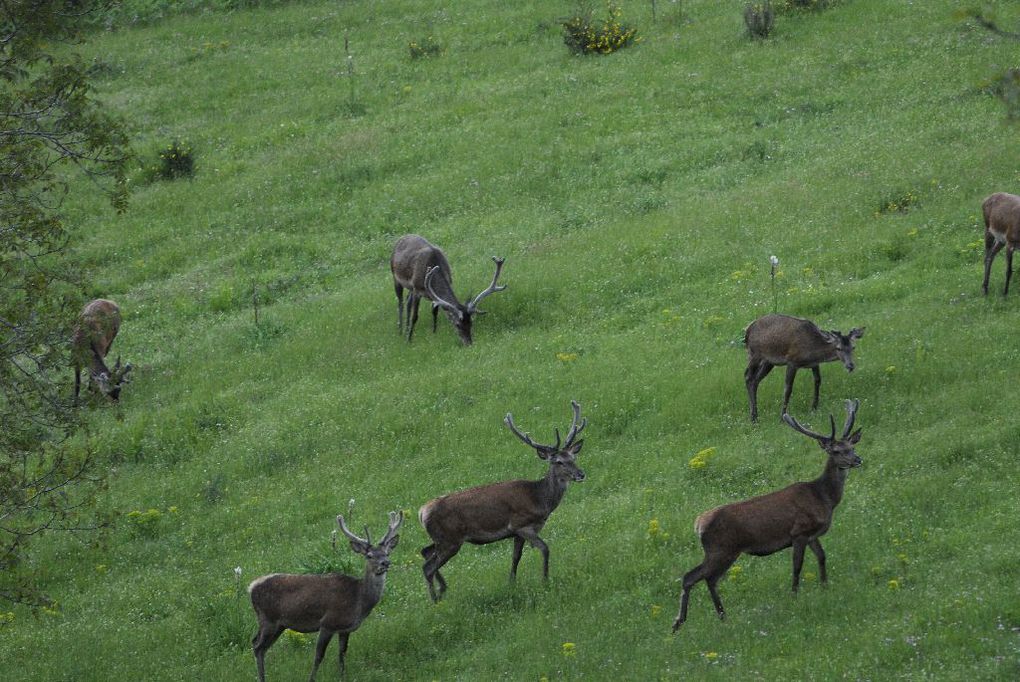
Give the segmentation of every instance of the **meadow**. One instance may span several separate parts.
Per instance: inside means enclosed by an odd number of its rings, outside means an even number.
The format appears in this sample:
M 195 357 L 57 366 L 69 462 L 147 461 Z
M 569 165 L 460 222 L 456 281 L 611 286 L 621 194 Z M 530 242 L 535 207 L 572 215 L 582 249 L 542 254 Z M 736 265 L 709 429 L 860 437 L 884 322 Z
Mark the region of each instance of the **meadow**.
M 622 2 L 623 20 L 639 29 L 640 43 L 609 55 L 577 57 L 563 45 L 558 21 L 574 8 L 568 2 L 351 1 L 288 4 L 177 15 L 92 34 L 82 53 L 96 64 L 96 92 L 128 122 L 139 157 L 130 209 L 118 216 L 82 181 L 65 207 L 77 237 L 72 258 L 93 283 L 89 294 L 117 300 L 125 319 L 112 351 L 136 367 L 119 403 L 90 407 L 87 435 L 110 469 L 102 506 L 114 524 L 105 536 L 49 539 L 33 567 L 59 605 L 38 615 L 19 607 L 0 631 L 0 680 L 243 680 L 256 675 L 249 643 L 256 624 L 244 586 L 264 573 L 363 569 L 363 560 L 330 539 L 338 512 L 379 536 L 392 509 L 408 514 L 382 602 L 350 640 L 347 677 L 360 680 L 613 679 L 1016 679 L 1020 674 L 1020 553 L 1017 486 L 1020 289 L 1003 299 L 1004 257 L 995 261 L 989 296 L 981 296 L 983 197 L 1020 188 L 1020 136 L 986 81 L 1017 58 L 1018 45 L 953 15 L 959 3 L 847 0 L 823 11 L 783 14 L 765 42 L 745 37 L 741 1 L 664 3 Z M 789 593 L 790 553 L 742 558 L 720 586 L 728 620 L 719 622 L 703 584 L 693 590 L 688 623 L 672 636 L 682 574 L 702 560 L 692 521 L 706 509 L 818 476 L 825 460 L 817 446 L 779 421 L 783 371 L 774 371 L 759 388 L 760 424 L 748 421 L 743 328 L 774 307 L 834 330 L 865 326 L 852 375 L 836 363 L 823 366 L 822 405 L 812 413 L 809 372 L 800 374 L 789 411 L 818 431 L 858 397 L 863 467 L 853 470 L 827 537 L 829 586 L 822 588 L 809 552 L 799 596 Z M 588 478 L 571 486 L 542 533 L 551 550 L 551 580 L 542 583 L 540 554 L 526 548 L 515 585 L 508 584 L 511 543 L 465 548 L 444 568 L 450 591 L 433 606 L 421 575 L 419 506 L 437 495 L 490 481 L 542 476 L 547 468 L 503 426 L 505 413 L 540 441 L 569 426 L 572 398 L 589 421 L 579 462 Z M 462 297 L 489 284 L 493 255 L 505 256 L 504 292 L 487 299 L 468 348 L 444 318 L 433 335 L 426 306 L 411 345 L 400 339 L 388 259 L 397 237 L 417 232 L 445 249 Z M 311 666 L 315 638 L 287 635 L 266 656 L 269 680 L 304 679 Z M 175 139 L 194 151 L 194 178 L 157 182 L 146 167 Z M 407 44 L 432 38 L 442 53 L 412 60 Z M 994 2 L 1004 27 L 1020 23 L 1020 7 Z M 317 679 L 336 680 L 335 642 Z M 768 273 L 772 254 L 781 261 L 774 287 Z

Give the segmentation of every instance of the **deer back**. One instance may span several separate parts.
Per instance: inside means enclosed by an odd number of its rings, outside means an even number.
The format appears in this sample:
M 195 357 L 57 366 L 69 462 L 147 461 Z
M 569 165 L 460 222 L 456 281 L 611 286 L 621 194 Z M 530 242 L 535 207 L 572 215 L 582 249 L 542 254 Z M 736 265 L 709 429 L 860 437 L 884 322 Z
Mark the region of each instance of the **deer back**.
M 86 304 L 80 314 L 72 338 L 72 343 L 76 359 L 82 366 L 90 366 L 92 353 L 96 353 L 101 361 L 106 356 L 119 330 L 121 319 L 119 308 L 112 300 L 97 299 Z
M 325 624 L 331 629 L 344 630 L 355 627 L 366 615 L 360 605 L 360 580 L 343 574 L 333 573 L 320 575 L 306 574 L 273 574 L 256 579 L 249 587 L 253 607 L 269 621 L 283 623 L 291 629 L 304 632 L 316 631 Z
M 1020 249 L 1020 196 L 999 192 L 991 195 L 985 199 L 982 205 L 986 228 L 999 242 L 1007 242 Z
M 438 267 L 440 271 L 432 278 L 432 287 L 441 295 L 453 301 L 457 300 L 452 290 L 452 270 L 443 251 L 420 236 L 411 234 L 401 237 L 396 243 L 391 260 L 391 268 L 395 281 L 405 288 L 410 289 L 420 296 L 429 298 L 425 285 L 425 275 L 431 268 Z
M 756 320 L 745 331 L 745 342 L 750 357 L 763 359 L 774 365 L 786 365 L 809 366 L 838 359 L 839 338 L 831 332 L 825 332 L 809 320 L 780 314 L 770 314 Z
M 433 539 L 456 543 L 468 542 L 483 544 L 506 538 L 513 534 L 511 530 L 536 524 L 544 520 L 550 512 L 540 498 L 538 481 L 514 480 L 490 484 L 467 489 L 439 497 L 423 505 L 419 512 L 419 518 L 426 531 Z

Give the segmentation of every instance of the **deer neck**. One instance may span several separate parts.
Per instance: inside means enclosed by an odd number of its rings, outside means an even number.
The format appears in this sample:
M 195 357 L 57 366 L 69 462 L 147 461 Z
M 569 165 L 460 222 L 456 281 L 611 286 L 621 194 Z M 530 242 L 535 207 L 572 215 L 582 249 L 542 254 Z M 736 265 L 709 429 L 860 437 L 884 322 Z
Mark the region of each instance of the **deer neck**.
M 835 508 L 841 501 L 849 470 L 839 468 L 830 457 L 821 476 L 812 483 L 817 493 L 831 508 Z
M 384 590 L 386 574 L 377 575 L 367 563 L 365 570 L 360 586 L 360 599 L 361 607 L 364 613 L 370 612 L 380 600 Z
M 551 467 L 544 478 L 536 482 L 536 486 L 538 493 L 538 498 L 550 512 L 556 508 L 562 499 L 567 487 L 567 481 L 559 480 L 555 475 L 553 468 Z
M 453 290 L 450 279 L 444 270 L 440 270 L 433 278 L 431 282 L 431 286 L 438 296 L 447 301 L 456 305 L 460 305 L 460 302 Z
M 109 374 L 111 373 L 106 365 L 103 358 L 96 349 L 94 344 L 90 346 L 91 353 L 90 364 L 90 369 L 93 374 L 97 376 L 104 373 Z

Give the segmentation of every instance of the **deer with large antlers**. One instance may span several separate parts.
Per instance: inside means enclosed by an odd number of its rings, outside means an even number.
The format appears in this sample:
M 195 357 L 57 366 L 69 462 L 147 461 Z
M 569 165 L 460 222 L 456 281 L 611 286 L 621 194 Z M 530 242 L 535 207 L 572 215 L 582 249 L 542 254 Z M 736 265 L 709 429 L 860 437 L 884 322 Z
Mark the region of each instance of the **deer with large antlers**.
M 792 590 L 797 593 L 805 549 L 810 548 L 818 560 L 820 579 L 823 584 L 827 581 L 825 553 L 818 539 L 830 528 L 834 510 L 841 500 L 849 470 L 863 463 L 854 448 L 861 438 L 861 430 L 852 433 L 859 401 L 846 401 L 847 419 L 841 436 L 837 439 L 835 421 L 830 414 L 831 432 L 826 436 L 808 430 L 787 413 L 782 419 L 797 431 L 817 441 L 828 457 L 823 474 L 813 481 L 796 483 L 783 489 L 761 496 L 717 507 L 698 516 L 694 526 L 704 550 L 704 561 L 685 574 L 679 612 L 673 624 L 673 632 L 677 631 L 686 620 L 690 590 L 698 581 L 705 580 L 719 618 L 724 618 L 724 609 L 716 588 L 717 583 L 742 552 L 761 557 L 793 546 L 793 567 Z
M 569 481 L 582 482 L 586 476 L 574 460 L 582 448 L 583 440 L 575 440 L 587 424 L 587 419 L 580 420 L 580 405 L 572 400 L 573 417 L 572 424 L 562 445 L 559 430 L 555 429 L 556 443 L 552 445 L 539 444 L 517 428 L 510 413 L 503 419 L 511 432 L 536 451 L 539 457 L 549 463 L 549 469 L 543 479 L 504 481 L 452 493 L 435 499 L 422 506 L 419 512 L 420 521 L 433 542 L 420 551 L 424 559 L 423 572 L 433 601 L 438 601 L 446 590 L 446 582 L 440 572 L 444 564 L 457 553 L 465 542 L 480 545 L 511 538 L 515 539 L 509 579 L 514 580 L 525 543 L 529 543 L 541 552 L 543 559 L 543 576 L 547 581 L 549 569 L 549 548 L 539 535 L 550 515 L 562 499 Z
M 409 291 L 406 308 L 407 341 L 411 341 L 421 299 L 425 298 L 432 302 L 433 332 L 436 332 L 438 311 L 443 309 L 464 345 L 472 345 L 472 321 L 474 316 L 485 313 L 476 306 L 489 295 L 505 290 L 507 285 L 497 285 L 505 259 L 494 257 L 495 271 L 491 284 L 484 290 L 466 303 L 460 302 L 453 290 L 451 268 L 443 251 L 418 235 L 405 235 L 397 241 L 390 262 L 398 304 L 398 329 L 403 333 L 405 324 L 404 289 Z
M 349 637 L 369 614 L 382 597 L 386 574 L 390 566 L 389 556 L 399 541 L 398 531 L 403 519 L 402 513 L 390 512 L 387 533 L 377 545 L 372 543 L 366 526 L 364 540 L 348 530 L 342 515 L 336 517 L 339 528 L 350 541 L 351 548 L 366 559 L 365 575 L 360 579 L 338 573 L 324 574 L 271 574 L 255 579 L 248 588 L 258 620 L 258 631 L 253 639 L 253 648 L 260 682 L 265 680 L 264 655 L 286 628 L 305 633 L 319 631 L 310 680 L 314 680 L 318 668 L 333 636 L 339 633 L 339 670 L 343 676 Z
M 90 386 L 112 400 L 117 402 L 123 384 L 128 383 L 127 375 L 132 369 L 132 365 L 128 363 L 122 367 L 120 356 L 112 369 L 108 368 L 104 361 L 118 333 L 121 323 L 120 309 L 114 301 L 103 299 L 96 299 L 85 305 L 79 316 L 78 321 L 73 333 L 71 346 L 75 377 L 75 399 L 79 396 L 81 384 L 81 372 L 83 368 L 89 368 Z

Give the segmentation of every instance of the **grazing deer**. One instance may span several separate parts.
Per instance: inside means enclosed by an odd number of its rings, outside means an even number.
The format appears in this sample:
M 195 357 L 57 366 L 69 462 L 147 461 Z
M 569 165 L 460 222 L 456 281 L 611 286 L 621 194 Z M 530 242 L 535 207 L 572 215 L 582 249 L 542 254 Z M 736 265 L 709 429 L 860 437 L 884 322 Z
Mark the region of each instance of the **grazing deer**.
M 745 342 L 749 359 L 745 374 L 745 382 L 750 402 L 750 411 L 752 423 L 758 420 L 757 399 L 757 387 L 776 365 L 787 366 L 782 413 L 786 415 L 796 373 L 801 368 L 810 367 L 814 376 L 814 398 L 811 409 L 818 407 L 821 378 L 819 363 L 840 360 L 849 373 L 855 369 L 853 354 L 855 341 L 864 335 L 865 328 L 855 328 L 845 335 L 836 330 L 824 331 L 808 320 L 780 314 L 770 314 L 755 320 L 745 330 Z
M 459 551 L 463 543 L 485 544 L 513 537 L 514 543 L 510 579 L 514 581 L 525 542 L 529 542 L 543 554 L 543 578 L 548 580 L 549 548 L 539 535 L 550 514 L 558 506 L 570 481 L 583 481 L 586 475 L 574 462 L 582 447 L 583 440 L 574 441 L 587 424 L 586 419 L 579 423 L 580 405 L 572 400 L 573 420 L 562 448 L 558 428 L 555 445 L 536 444 L 526 433 L 519 432 L 508 412 L 504 420 L 509 429 L 526 444 L 535 449 L 540 458 L 549 462 L 549 468 L 544 478 L 535 481 L 527 480 L 504 481 L 452 493 L 435 499 L 422 506 L 419 512 L 420 521 L 433 542 L 421 550 L 424 561 L 423 571 L 433 601 L 438 601 L 446 590 L 446 583 L 439 569 Z M 439 590 L 435 588 L 434 581 L 438 582 Z
M 403 519 L 402 513 L 390 512 L 388 531 L 378 545 L 373 545 L 366 526 L 364 539 L 353 534 L 346 526 L 342 514 L 336 518 L 340 529 L 349 538 L 352 550 L 365 557 L 367 561 L 363 578 L 359 579 L 339 573 L 321 574 L 271 574 L 257 578 L 249 585 L 248 590 L 258 621 L 258 630 L 252 641 L 260 682 L 265 680 L 264 655 L 286 628 L 304 633 L 319 631 L 313 667 L 309 680 L 313 680 L 330 641 L 339 632 L 339 670 L 343 677 L 349 637 L 369 614 L 382 597 L 386 574 L 390 566 L 389 556 L 399 541 L 398 531 Z
M 492 284 L 467 303 L 460 303 L 452 288 L 452 271 L 443 251 L 418 235 L 405 235 L 397 241 L 390 263 L 398 305 L 398 329 L 404 331 L 404 320 L 403 289 L 409 290 L 406 309 L 407 325 L 407 338 L 410 343 L 417 320 L 420 300 L 424 297 L 432 302 L 433 332 L 436 331 L 438 310 L 442 308 L 455 328 L 462 342 L 466 345 L 472 344 L 472 318 L 485 312 L 478 309 L 478 304 L 489 295 L 504 290 L 506 286 L 497 284 L 505 259 L 493 257 L 496 267 Z
M 120 356 L 112 370 L 107 367 L 104 361 L 119 330 L 121 319 L 119 308 L 112 300 L 97 299 L 86 304 L 79 316 L 72 338 L 72 355 L 75 373 L 75 399 L 79 397 L 81 382 L 81 369 L 88 366 L 90 374 L 90 385 L 116 402 L 123 384 L 128 383 L 127 375 L 132 369 L 130 362 L 122 368 Z
M 985 247 L 984 276 L 982 288 L 984 294 L 987 295 L 992 261 L 1002 248 L 1006 246 L 1006 276 L 1003 296 L 1007 295 L 1012 273 L 1013 250 L 1020 249 L 1020 196 L 1000 192 L 991 195 L 985 199 L 982 205 L 985 227 Z
M 840 503 L 849 469 L 860 466 L 863 462 L 854 449 L 861 436 L 860 429 L 851 434 L 860 401 L 846 401 L 847 419 L 841 436 L 837 440 L 835 422 L 830 414 L 831 432 L 829 436 L 820 435 L 805 428 L 787 413 L 782 419 L 794 429 L 816 440 L 829 457 L 822 475 L 813 481 L 797 483 L 769 494 L 714 508 L 698 516 L 694 525 L 704 551 L 704 562 L 685 574 L 679 612 L 673 624 L 673 632 L 677 631 L 686 619 L 690 589 L 701 580 L 705 581 L 720 619 L 724 618 L 724 610 L 715 585 L 742 552 L 761 557 L 793 546 L 793 592 L 798 590 L 805 548 L 810 548 L 817 558 L 821 583 L 827 582 L 825 555 L 819 540 L 830 527 L 835 507 Z

